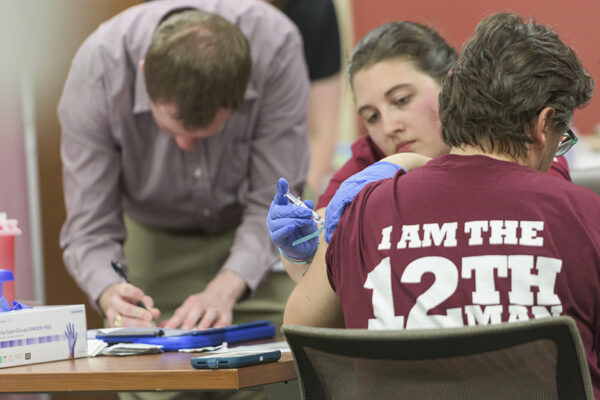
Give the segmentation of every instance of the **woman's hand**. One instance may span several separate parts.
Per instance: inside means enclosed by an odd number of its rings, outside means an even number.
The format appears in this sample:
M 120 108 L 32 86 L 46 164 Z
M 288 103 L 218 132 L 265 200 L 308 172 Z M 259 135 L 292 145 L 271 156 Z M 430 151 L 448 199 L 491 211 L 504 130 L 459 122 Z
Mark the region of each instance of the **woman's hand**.
M 280 178 L 277 185 L 277 189 L 267 217 L 267 226 L 273 243 L 281 250 L 285 257 L 296 262 L 302 262 L 310 259 L 314 254 L 318 245 L 318 237 L 315 237 L 294 246 L 293 243 L 297 240 L 305 237 L 316 232 L 318 228 L 317 224 L 312 218 L 312 212 L 313 204 L 311 200 L 304 201 L 308 208 L 300 207 L 290 203 L 288 199 L 285 195 L 289 189 L 289 185 L 285 179 Z

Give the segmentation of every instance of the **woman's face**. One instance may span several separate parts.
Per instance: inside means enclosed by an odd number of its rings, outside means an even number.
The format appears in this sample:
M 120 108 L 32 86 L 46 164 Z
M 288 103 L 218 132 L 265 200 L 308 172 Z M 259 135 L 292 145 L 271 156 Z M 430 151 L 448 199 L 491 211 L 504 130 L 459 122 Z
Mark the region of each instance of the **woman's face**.
M 412 62 L 402 59 L 390 59 L 375 64 L 359 71 L 354 75 L 353 86 L 358 112 L 373 140 L 386 155 L 404 152 L 410 152 L 432 157 L 449 152 L 449 147 L 444 144 L 441 138 L 440 123 L 438 113 L 438 95 L 441 87 L 435 80 L 415 67 Z

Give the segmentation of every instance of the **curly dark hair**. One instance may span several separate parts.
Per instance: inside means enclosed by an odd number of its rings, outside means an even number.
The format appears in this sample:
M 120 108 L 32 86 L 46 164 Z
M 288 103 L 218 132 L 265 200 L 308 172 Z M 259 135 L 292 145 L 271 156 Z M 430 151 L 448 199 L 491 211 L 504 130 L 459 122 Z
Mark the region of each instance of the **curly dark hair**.
M 538 114 L 546 107 L 552 107 L 555 111 L 548 121 L 550 129 L 555 132 L 566 132 L 569 128 L 575 108 L 583 108 L 590 101 L 594 87 L 594 81 L 582 66 L 575 52 L 561 41 L 557 33 L 547 26 L 539 25 L 532 19 L 526 22 L 513 13 L 504 12 L 489 16 L 479 23 L 473 36 L 465 46 L 451 73 L 443 80 L 439 100 L 439 110 L 444 143 L 454 147 L 474 146 L 486 152 L 506 154 L 519 159 L 527 155 L 528 144 L 533 142 L 529 134 L 533 122 Z

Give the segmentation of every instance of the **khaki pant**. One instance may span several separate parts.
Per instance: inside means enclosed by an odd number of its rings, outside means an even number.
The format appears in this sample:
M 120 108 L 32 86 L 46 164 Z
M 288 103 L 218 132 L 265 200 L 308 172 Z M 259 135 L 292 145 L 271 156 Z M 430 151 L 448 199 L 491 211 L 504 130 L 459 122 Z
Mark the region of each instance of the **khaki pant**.
M 189 295 L 202 291 L 219 270 L 227 258 L 235 235 L 235 229 L 221 234 L 211 235 L 192 233 L 177 233 L 146 227 L 126 217 L 125 221 L 128 235 L 124 248 L 131 281 L 154 299 L 156 307 L 162 312 L 159 321 L 169 318 Z M 237 304 L 234 309 L 233 323 L 242 323 L 262 319 L 268 319 L 273 321 L 278 336 L 282 320 L 285 303 L 295 283 L 284 272 L 270 272 L 254 295 L 248 299 Z M 262 398 L 262 393 L 255 391 L 222 391 L 218 392 L 145 393 L 120 393 L 120 399 L 214 399 L 218 398 L 253 399 Z

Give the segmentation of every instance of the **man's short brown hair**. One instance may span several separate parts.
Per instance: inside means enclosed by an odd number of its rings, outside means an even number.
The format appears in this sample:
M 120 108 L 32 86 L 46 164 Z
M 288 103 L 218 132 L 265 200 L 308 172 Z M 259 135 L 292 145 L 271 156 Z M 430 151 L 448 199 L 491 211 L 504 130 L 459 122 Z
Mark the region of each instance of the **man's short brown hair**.
M 220 108 L 236 109 L 242 102 L 251 71 L 251 56 L 248 42 L 240 30 L 234 25 L 220 16 L 198 10 L 186 10 L 169 15 L 159 26 L 152 37 L 151 44 L 146 54 L 144 67 L 147 90 L 151 100 L 155 103 L 174 103 L 179 111 L 178 117 L 185 127 L 203 127 L 211 122 Z
M 574 109 L 583 107 L 590 101 L 594 87 L 594 81 L 584 69 L 574 51 L 560 40 L 558 34 L 549 27 L 537 24 L 532 18 L 525 24 L 518 15 L 510 13 L 500 13 L 489 16 L 479 23 L 474 35 L 464 48 L 450 75 L 443 80 L 439 100 L 439 110 L 444 143 L 454 147 L 475 146 L 486 152 L 508 154 L 519 159 L 527 154 L 528 143 L 532 143 L 529 133 L 534 118 L 546 107 L 552 107 L 555 111 L 549 121 L 549 127 L 555 132 L 566 132 L 571 122 Z

